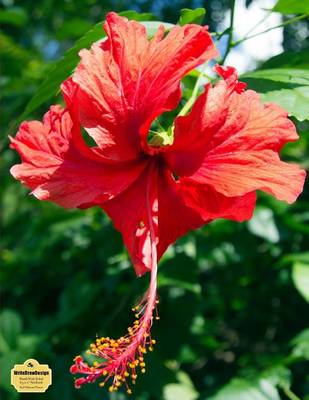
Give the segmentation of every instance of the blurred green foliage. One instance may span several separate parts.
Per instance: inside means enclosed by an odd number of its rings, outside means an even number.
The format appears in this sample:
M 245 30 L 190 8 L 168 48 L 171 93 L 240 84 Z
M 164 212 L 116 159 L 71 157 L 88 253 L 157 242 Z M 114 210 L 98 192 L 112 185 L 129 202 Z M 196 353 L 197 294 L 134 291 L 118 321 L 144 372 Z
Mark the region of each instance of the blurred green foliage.
M 178 20 L 180 8 L 202 6 L 202 2 L 194 1 L 159 2 L 115 0 L 99 2 L 93 0 L 65 1 L 51 0 L 29 1 L 2 0 L 0 11 L 1 98 L 1 246 L 0 250 L 2 298 L 0 345 L 1 394 L 3 399 L 31 399 L 33 395 L 19 395 L 10 384 L 10 368 L 32 356 L 53 369 L 53 385 L 40 398 L 49 400 L 98 399 L 125 400 L 125 394 L 107 394 L 95 385 L 75 391 L 69 371 L 73 355 L 80 353 L 96 335 L 121 335 L 133 318 L 128 311 L 147 287 L 148 277 L 136 278 L 120 236 L 100 209 L 66 211 L 52 204 L 37 201 L 9 175 L 8 170 L 19 159 L 8 147 L 7 132 L 13 134 L 12 127 L 38 89 L 55 61 L 110 10 L 121 11 L 128 9 L 157 14 L 161 20 L 174 23 Z M 259 205 L 252 220 L 242 224 L 219 220 L 181 239 L 167 251 L 159 267 L 160 320 L 154 325 L 154 336 L 158 342 L 154 353 L 147 357 L 147 374 L 139 379 L 133 397 L 142 400 L 266 400 L 293 399 L 293 391 L 303 400 L 309 400 L 308 362 L 309 358 L 308 302 L 309 284 L 309 191 L 307 186 L 296 204 L 289 206 L 264 195 L 259 196 Z M 282 157 L 309 167 L 308 149 L 309 141 L 308 104 L 304 92 L 308 90 L 308 48 L 302 43 L 300 53 L 293 52 L 294 35 L 289 30 L 289 41 L 285 38 L 285 48 L 291 50 L 264 62 L 260 71 L 248 74 L 246 79 L 250 87 L 261 92 L 269 102 L 274 91 L 279 100 L 284 97 L 301 137 L 297 143 L 286 146 Z M 228 7 L 229 1 L 208 1 L 206 19 L 214 32 Z M 193 16 L 182 12 L 182 22 L 196 18 L 199 23 L 204 12 L 196 10 Z M 31 117 L 40 119 L 47 108 L 46 103 L 31 111 Z M 195 82 L 194 74 L 184 80 L 184 96 Z M 280 1 L 278 10 L 285 14 L 284 3 L 293 3 Z

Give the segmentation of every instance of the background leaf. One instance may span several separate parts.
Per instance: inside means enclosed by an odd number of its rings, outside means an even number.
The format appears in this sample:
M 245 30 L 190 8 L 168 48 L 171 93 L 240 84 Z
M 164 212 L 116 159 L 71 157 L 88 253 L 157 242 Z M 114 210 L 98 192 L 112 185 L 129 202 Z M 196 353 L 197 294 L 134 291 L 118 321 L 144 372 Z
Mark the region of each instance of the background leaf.
M 296 117 L 298 120 L 302 121 L 309 118 L 309 110 L 308 106 L 309 100 L 309 71 L 306 69 L 294 69 L 288 68 L 282 69 L 276 68 L 278 69 L 259 70 L 242 75 L 241 80 L 247 83 L 249 88 L 261 93 L 262 100 L 266 102 L 273 102 L 279 104 L 289 112 L 289 115 Z
M 300 293 L 306 300 L 308 303 L 309 301 L 309 264 L 305 263 L 297 262 L 293 264 L 293 270 L 292 275 L 294 283 L 297 289 Z
M 233 380 L 225 386 L 213 397 L 209 400 L 247 400 L 251 399 L 258 400 L 280 400 L 279 392 L 275 386 L 272 381 L 265 378 L 261 378 L 256 381 L 251 381 L 243 379 L 235 379 Z
M 309 5 L 307 1 L 291 0 L 279 0 L 274 7 L 273 10 L 279 12 L 283 14 L 304 14 L 309 13 Z
M 277 55 L 262 63 L 259 68 L 261 69 L 282 68 L 289 68 L 308 69 L 309 65 L 309 52 L 308 48 L 298 52 L 290 51 L 286 51 Z
M 202 24 L 203 21 L 206 13 L 206 10 L 203 8 L 199 8 L 193 9 L 195 10 L 185 8 L 180 11 L 180 17 L 178 23 L 178 24 L 182 26 L 186 24 Z

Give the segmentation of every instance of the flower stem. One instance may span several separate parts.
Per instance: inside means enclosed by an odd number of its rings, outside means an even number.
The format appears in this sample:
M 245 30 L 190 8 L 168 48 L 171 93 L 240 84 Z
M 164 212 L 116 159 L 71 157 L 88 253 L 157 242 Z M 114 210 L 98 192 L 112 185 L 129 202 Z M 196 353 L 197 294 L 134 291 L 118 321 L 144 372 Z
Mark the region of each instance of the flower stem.
M 268 10 L 268 12 L 264 15 L 262 19 L 260 20 L 251 28 L 249 30 L 245 35 L 245 37 L 247 37 L 259 26 L 267 19 L 268 19 L 272 12 L 272 10 Z
M 200 73 L 199 77 L 196 80 L 192 93 L 190 97 L 178 114 L 178 116 L 183 116 L 187 114 L 187 113 L 193 105 L 198 95 L 198 92 L 201 81 L 204 76 L 210 80 L 212 78 L 203 72 L 205 71 L 203 69 Z
M 287 386 L 283 385 L 279 385 L 280 387 L 283 391 L 286 396 L 291 400 L 301 400 L 298 396 L 293 393 Z
M 228 55 L 230 51 L 233 46 L 233 30 L 235 11 L 235 0 L 231 0 L 231 10 L 230 23 L 228 39 L 227 47 L 220 64 L 224 64 Z
M 247 36 L 232 43 L 232 47 L 234 47 L 239 44 L 245 41 L 253 38 L 266 33 L 275 29 L 286 26 L 290 24 L 301 20 L 308 17 L 309 15 L 308 13 L 307 13 L 288 20 L 280 24 L 273 27 L 267 29 L 261 32 L 259 32 L 255 34 Z

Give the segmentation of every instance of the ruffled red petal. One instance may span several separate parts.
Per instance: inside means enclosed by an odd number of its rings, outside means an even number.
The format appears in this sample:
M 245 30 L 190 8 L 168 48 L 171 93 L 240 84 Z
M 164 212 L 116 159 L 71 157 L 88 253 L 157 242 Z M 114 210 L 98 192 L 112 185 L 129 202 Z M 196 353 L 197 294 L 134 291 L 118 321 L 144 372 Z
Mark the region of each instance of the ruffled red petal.
M 146 30 L 144 26 L 135 21 L 130 21 L 113 13 L 108 13 L 104 27 L 109 39 L 99 44 L 94 44 L 90 50 L 84 50 L 80 51 L 81 61 L 73 75 L 73 80 L 78 86 L 76 98 L 79 110 L 81 124 L 97 143 L 105 157 L 118 160 L 127 160 L 137 157 L 141 151 L 140 134 L 142 138 L 142 146 L 147 149 L 146 138 L 150 124 L 162 112 L 175 108 L 180 99 L 180 80 L 189 71 L 203 62 L 217 55 L 213 42 L 207 28 L 196 25 L 175 26 L 167 35 L 162 25 L 152 39 L 148 39 Z
M 218 192 L 229 197 L 241 196 L 259 189 L 270 193 L 279 199 L 292 203 L 302 191 L 305 176 L 305 172 L 295 165 L 286 163 L 280 160 L 278 153 L 284 144 L 298 139 L 294 124 L 287 118 L 287 112 L 275 104 L 262 104 L 257 93 L 251 90 L 245 91 L 243 86 L 238 82 L 237 75 L 234 68 L 220 68 L 216 69 L 226 80 L 221 81 L 214 87 L 207 85 L 204 93 L 200 96 L 187 116 L 177 118 L 175 124 L 175 140 L 173 145 L 168 148 L 165 156 L 171 168 L 187 182 L 209 185 Z
M 38 121 L 23 122 L 15 138 L 11 140 L 11 146 L 21 155 L 22 163 L 11 167 L 11 174 L 32 190 L 32 194 L 41 200 L 50 200 L 64 207 L 71 208 L 112 198 L 132 183 L 145 167 L 143 162 L 132 163 L 124 168 L 111 167 L 99 161 L 95 161 L 82 155 L 76 147 L 72 138 L 73 130 L 73 123 L 68 111 L 64 110 L 59 106 L 52 106 L 45 115 L 42 123 Z M 92 150 L 84 145 L 88 153 Z

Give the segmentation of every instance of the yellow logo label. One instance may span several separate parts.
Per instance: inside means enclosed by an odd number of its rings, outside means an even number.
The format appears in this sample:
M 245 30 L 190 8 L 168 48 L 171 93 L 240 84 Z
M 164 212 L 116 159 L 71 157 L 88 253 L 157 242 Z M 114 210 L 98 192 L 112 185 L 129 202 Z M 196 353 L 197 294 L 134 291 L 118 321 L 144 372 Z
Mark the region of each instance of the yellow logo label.
M 28 359 L 22 364 L 16 364 L 11 371 L 11 383 L 15 388 L 18 392 L 22 393 L 45 392 L 52 382 L 52 371 L 47 364 L 39 364 L 38 360 L 32 359 Z

